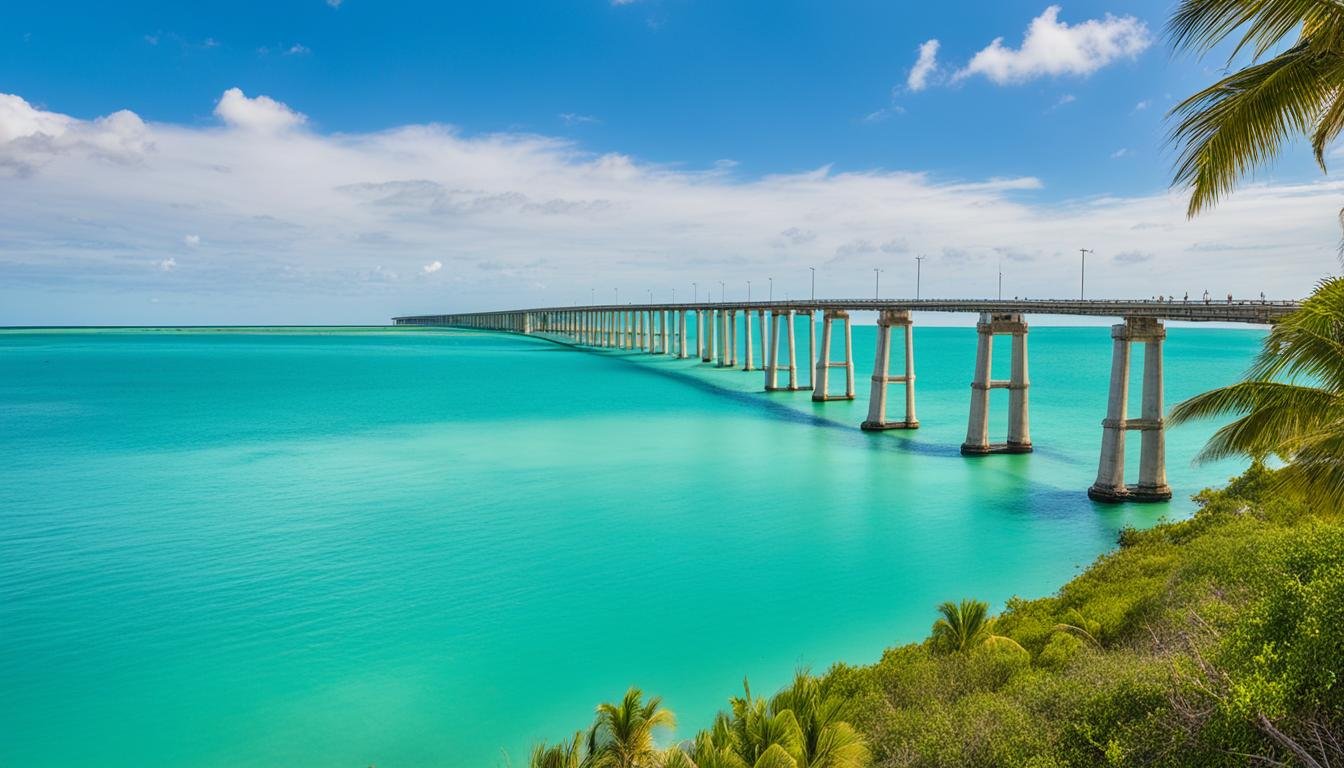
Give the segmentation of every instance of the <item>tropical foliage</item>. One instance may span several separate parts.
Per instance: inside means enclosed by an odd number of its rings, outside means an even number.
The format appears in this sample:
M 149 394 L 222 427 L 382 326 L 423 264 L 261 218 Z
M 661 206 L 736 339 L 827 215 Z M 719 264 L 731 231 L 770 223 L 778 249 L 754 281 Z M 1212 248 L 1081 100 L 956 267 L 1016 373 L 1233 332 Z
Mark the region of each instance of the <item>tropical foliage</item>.
M 607 740 L 579 735 L 561 745 L 536 751 L 531 765 L 543 768 L 620 764 L 666 768 L 801 768 L 1027 766 L 1034 768 L 1139 765 L 1161 766 L 1344 765 L 1344 515 L 1337 504 L 1281 492 L 1281 473 L 1257 464 L 1224 489 L 1200 494 L 1201 510 L 1190 520 L 1123 532 L 1120 550 L 1104 556 L 1050 598 L 1009 601 L 1006 611 L 993 618 L 974 601 L 944 604 L 928 641 L 889 649 L 873 666 L 838 665 L 819 677 L 800 673 L 774 697 L 760 698 L 748 687 L 696 738 L 659 749 L 643 727 L 615 729 L 611 722 L 648 722 L 664 711 L 634 692 L 619 705 L 600 709 L 595 726 L 605 733 L 633 733 L 630 763 L 591 763 L 590 742 L 602 753 Z M 642 714 L 611 717 L 615 710 Z
M 1249 173 L 1269 163 L 1293 137 L 1307 136 L 1323 171 L 1326 165 L 1326 151 L 1344 126 L 1344 6 L 1339 0 L 1182 0 L 1168 25 L 1175 47 L 1204 55 L 1226 42 L 1231 44 L 1228 65 L 1248 63 L 1178 104 L 1172 112 L 1177 121 L 1172 138 L 1179 148 L 1175 182 L 1191 188 L 1190 215 L 1209 209 Z
M 1276 477 L 1286 491 L 1311 495 L 1338 506 L 1344 506 L 1344 279 L 1325 280 L 1304 305 L 1272 328 L 1245 381 L 1198 395 L 1176 406 L 1170 416 L 1173 423 L 1231 414 L 1239 418 L 1217 431 L 1201 455 L 1210 460 L 1239 454 L 1259 459 L 1276 456 L 1289 463 Z

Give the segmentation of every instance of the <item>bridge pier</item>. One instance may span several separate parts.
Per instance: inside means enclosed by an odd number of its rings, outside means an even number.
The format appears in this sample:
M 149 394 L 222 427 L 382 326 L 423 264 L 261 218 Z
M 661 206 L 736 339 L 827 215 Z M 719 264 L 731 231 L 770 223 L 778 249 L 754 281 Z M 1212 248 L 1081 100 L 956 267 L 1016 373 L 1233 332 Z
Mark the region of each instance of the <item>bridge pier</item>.
M 771 310 L 771 330 L 767 358 L 765 391 L 797 391 L 797 359 L 796 354 L 794 314 L 792 310 Z M 787 341 L 788 364 L 784 369 L 788 374 L 788 384 L 784 387 L 778 386 L 779 358 L 779 346 L 781 339 L 780 327 L 782 322 L 785 327 L 784 337 Z
M 679 333 L 678 334 L 678 350 L 677 357 L 685 360 L 688 356 L 688 345 L 686 336 L 688 323 L 685 310 L 681 310 L 677 312 Z
M 1029 433 L 1027 354 L 1026 336 L 1029 329 L 1022 315 L 1017 313 L 982 313 L 977 324 L 978 340 L 975 373 L 971 388 L 971 399 L 967 437 L 960 451 L 965 455 L 981 455 L 1003 453 L 1026 453 L 1032 451 Z M 1008 442 L 1002 444 L 991 444 L 988 435 L 988 425 L 991 389 L 1004 388 L 1010 390 Z M 1012 339 L 1010 380 L 992 380 L 992 353 L 994 335 L 1010 334 Z
M 919 427 L 915 409 L 914 349 L 910 311 L 896 310 L 882 310 L 879 314 L 876 350 L 868 417 L 861 425 L 861 430 L 876 431 L 892 429 L 915 429 Z M 905 372 L 903 376 L 891 376 L 889 372 L 892 327 L 902 328 L 904 332 L 905 350 L 904 360 Z M 905 386 L 905 418 L 901 421 L 886 421 L 888 385 L 902 382 Z
M 710 323 L 714 318 L 714 311 L 710 309 L 701 309 L 698 342 L 700 349 L 700 362 L 705 363 L 714 362 L 714 329 Z
M 743 311 L 744 341 L 745 345 L 744 352 L 745 361 L 742 370 L 751 372 L 754 368 L 752 330 L 752 309 L 746 309 Z
M 823 314 L 820 353 L 816 360 L 815 384 L 812 397 L 813 401 L 821 402 L 833 400 L 854 400 L 855 390 L 852 348 L 852 331 L 850 315 L 846 310 L 826 310 Z M 834 362 L 830 360 L 832 336 L 832 324 L 836 319 L 842 322 L 844 337 L 844 360 Z M 846 387 L 844 395 L 832 395 L 828 393 L 829 371 L 832 367 L 846 369 Z
M 1096 501 L 1112 503 L 1127 501 L 1153 502 L 1170 500 L 1172 494 L 1165 475 L 1165 425 L 1163 417 L 1163 366 L 1162 357 L 1165 329 L 1161 322 L 1150 318 L 1132 317 L 1112 327 L 1113 353 L 1107 416 L 1102 422 L 1103 434 L 1097 481 L 1088 490 L 1089 497 Z M 1140 419 L 1127 419 L 1131 345 L 1137 342 L 1145 343 Z M 1133 487 L 1125 484 L 1125 453 L 1126 431 L 1141 431 L 1139 483 Z

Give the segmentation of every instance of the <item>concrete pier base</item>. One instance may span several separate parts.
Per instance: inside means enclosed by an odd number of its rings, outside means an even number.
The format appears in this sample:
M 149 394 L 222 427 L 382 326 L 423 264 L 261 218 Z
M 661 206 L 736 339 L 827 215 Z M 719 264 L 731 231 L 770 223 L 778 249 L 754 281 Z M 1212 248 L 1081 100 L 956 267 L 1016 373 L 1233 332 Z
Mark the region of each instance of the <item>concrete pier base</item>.
M 816 362 L 812 400 L 819 402 L 838 400 L 852 400 L 855 396 L 854 371 L 852 349 L 852 330 L 850 316 L 846 310 L 826 310 L 823 315 L 820 352 Z M 832 325 L 837 319 L 842 323 L 844 336 L 844 359 L 840 361 L 831 361 Z M 833 395 L 828 392 L 829 374 L 831 368 L 844 368 L 846 375 L 846 386 L 844 395 Z
M 1166 331 L 1161 322 L 1150 318 L 1132 317 L 1112 327 L 1113 353 L 1107 416 L 1102 422 L 1103 432 L 1097 480 L 1088 490 L 1089 497 L 1099 502 L 1114 503 L 1130 501 L 1154 502 L 1171 500 L 1172 494 L 1165 475 L 1165 425 L 1163 417 L 1163 375 L 1162 350 Z M 1131 345 L 1136 342 L 1145 343 L 1141 419 L 1127 419 Z M 1141 431 L 1139 483 L 1131 486 L 1125 484 L 1125 439 L 1127 431 Z
M 877 342 L 868 417 L 860 426 L 864 431 L 880 431 L 896 429 L 917 429 L 919 425 L 915 412 L 912 322 L 908 311 L 884 310 L 879 313 Z M 889 372 L 892 328 L 903 329 L 905 344 L 905 374 L 900 376 L 892 376 Z M 906 404 L 905 419 L 898 421 L 887 421 L 887 405 L 888 387 L 892 384 L 904 384 L 906 391 Z
M 745 346 L 744 352 L 745 361 L 741 370 L 748 371 L 754 370 L 753 342 L 752 335 L 752 310 L 748 309 L 743 311 L 744 339 Z
M 767 358 L 765 392 L 797 391 L 797 364 L 793 312 L 789 310 L 771 310 L 771 330 Z M 782 339 L 787 341 L 786 351 L 788 363 L 784 366 L 779 365 L 779 346 Z M 781 370 L 787 373 L 789 383 L 785 386 L 779 386 L 778 375 Z M 784 333 L 780 334 L 782 324 Z
M 974 376 L 971 386 L 971 397 L 966 440 L 961 447 L 961 454 L 971 456 L 1030 453 L 1032 449 L 1029 435 L 1027 359 L 1026 335 L 1029 329 L 1022 315 L 1015 313 L 982 313 L 977 324 L 977 351 Z M 991 390 L 1000 388 L 1009 390 L 1009 435 L 1006 443 L 990 443 L 988 431 Z M 1009 380 L 992 380 L 993 336 L 1005 334 L 1013 337 L 1011 374 Z

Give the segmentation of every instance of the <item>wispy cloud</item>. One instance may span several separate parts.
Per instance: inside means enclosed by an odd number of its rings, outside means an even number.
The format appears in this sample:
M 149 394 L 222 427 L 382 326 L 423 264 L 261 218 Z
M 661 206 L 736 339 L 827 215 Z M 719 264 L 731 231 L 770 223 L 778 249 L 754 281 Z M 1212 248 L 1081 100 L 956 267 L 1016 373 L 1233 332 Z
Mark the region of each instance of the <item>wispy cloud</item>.
M 997 84 L 1016 84 L 1042 77 L 1070 75 L 1087 76 L 1116 61 L 1135 58 L 1153 44 L 1153 37 L 1145 23 L 1135 17 L 1106 15 L 1103 19 L 1088 20 L 1072 26 L 1059 20 L 1060 6 L 1052 5 L 1030 23 L 1020 47 L 1014 48 L 1004 45 L 1003 38 L 997 38 L 973 57 L 966 66 L 953 75 L 953 82 L 980 75 Z
M 237 93 L 220 99 L 219 126 L 146 123 L 128 110 L 90 121 L 36 108 L 18 96 L 0 95 L 0 229 L 0 322 L 62 318 L 93 292 L 139 307 L 164 290 L 161 272 L 171 271 L 174 290 L 196 291 L 202 306 L 253 306 L 271 296 L 302 296 L 306 307 L 326 307 L 292 319 L 374 319 L 413 310 L 466 309 L 585 301 L 595 272 L 612 286 L 653 287 L 775 277 L 777 294 L 806 290 L 809 271 L 837 254 L 852 260 L 825 267 L 817 282 L 829 294 L 864 294 L 871 282 L 869 267 L 907 263 L 910 254 L 933 254 L 923 273 L 926 294 L 976 295 L 981 267 L 1014 252 L 1033 256 L 1014 271 L 1039 296 L 1070 295 L 1078 244 L 1098 250 L 1097 278 L 1113 296 L 1196 290 L 1285 296 L 1306 294 L 1319 275 L 1335 269 L 1336 213 L 1344 182 L 1247 186 L 1206 216 L 1188 222 L 1181 194 L 1170 193 L 1041 203 L 1042 181 L 1031 177 L 946 181 L 915 171 L 834 172 L 831 168 L 747 178 L 710 168 L 687 169 L 644 163 L 623 154 L 590 154 L 571 141 L 531 134 L 466 135 L 445 125 L 415 125 L 328 136 L 310 129 L 298 111 L 277 100 Z M 51 318 L 16 317 L 15 291 L 50 293 Z M 208 236 L 210 258 L 181 265 L 186 233 Z M 1105 267 L 1130 252 L 1155 254 L 1142 270 Z
M 1120 159 L 1129 155 L 1131 151 L 1127 148 L 1119 148 L 1110 154 L 1111 159 Z
M 436 260 L 422 266 L 422 272 L 423 274 L 427 275 L 435 273 L 441 270 L 443 266 L 441 261 Z
M 596 124 L 602 121 L 597 117 L 578 113 L 566 112 L 559 115 L 560 120 L 567 126 L 575 126 L 587 124 Z
M 907 88 L 911 91 L 916 92 L 924 90 L 928 85 L 931 77 L 937 71 L 937 55 L 940 45 L 938 39 L 931 39 L 920 45 L 916 62 L 907 76 Z

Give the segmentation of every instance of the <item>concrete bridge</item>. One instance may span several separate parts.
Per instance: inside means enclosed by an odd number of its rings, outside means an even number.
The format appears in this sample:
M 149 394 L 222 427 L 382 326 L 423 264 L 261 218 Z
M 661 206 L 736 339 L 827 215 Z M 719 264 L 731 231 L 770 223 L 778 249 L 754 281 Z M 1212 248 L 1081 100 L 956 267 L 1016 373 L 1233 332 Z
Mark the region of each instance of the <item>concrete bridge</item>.
M 876 311 L 878 328 L 868 414 L 861 426 L 864 430 L 917 429 L 912 311 L 978 313 L 978 343 L 971 384 L 967 435 L 960 452 L 969 456 L 1030 452 L 1027 314 L 1115 317 L 1123 321 L 1112 326 L 1113 346 L 1108 407 L 1103 421 L 1098 475 L 1087 495 L 1101 502 L 1164 501 L 1172 497 L 1165 475 L 1165 424 L 1163 416 L 1163 346 L 1166 320 L 1271 324 L 1300 305 L 1296 302 L 1244 301 L 972 300 L 843 300 L 601 305 L 396 317 L 396 325 L 465 327 L 558 337 L 575 344 L 698 359 L 721 368 L 763 371 L 765 392 L 810 390 L 814 402 L 855 399 L 855 371 L 850 312 Z M 1145 344 L 1141 408 L 1137 419 L 1128 414 L 1131 345 Z M 1008 430 L 1004 442 L 992 442 L 988 431 L 991 390 L 1008 389 Z M 1004 381 L 991 378 L 993 339 L 998 334 L 1011 336 L 1010 377 Z M 1140 464 L 1136 484 L 1125 483 L 1125 440 L 1129 431 L 1140 432 Z M 801 380 L 796 345 L 797 316 L 808 317 L 807 382 Z M 893 384 L 903 387 L 905 413 L 893 418 L 888 412 L 888 390 Z M 897 374 L 890 370 L 891 346 L 904 342 L 903 369 Z M 752 319 L 757 329 L 761 361 L 757 364 Z

